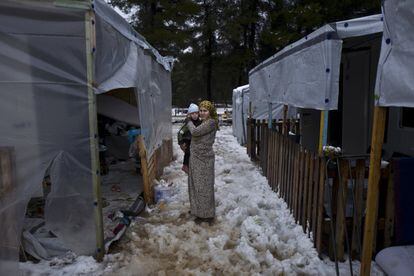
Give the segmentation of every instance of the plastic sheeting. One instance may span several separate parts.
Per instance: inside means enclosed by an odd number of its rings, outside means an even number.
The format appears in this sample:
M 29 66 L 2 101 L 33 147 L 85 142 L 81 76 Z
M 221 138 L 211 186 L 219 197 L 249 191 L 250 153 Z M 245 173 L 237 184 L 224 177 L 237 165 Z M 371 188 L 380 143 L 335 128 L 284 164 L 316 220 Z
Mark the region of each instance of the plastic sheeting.
M 233 111 L 232 116 L 233 126 L 233 135 L 237 137 L 239 144 L 245 144 L 247 139 L 247 120 L 249 116 L 249 107 L 251 107 L 251 118 L 258 120 L 269 120 L 269 107 L 268 103 L 260 101 L 250 101 L 251 93 L 249 88 L 249 85 L 241 86 L 233 90 Z M 278 120 L 283 118 L 283 104 L 272 104 L 272 119 Z M 297 113 L 297 109 L 294 107 L 289 107 L 287 116 L 289 118 L 296 117 Z
M 360 36 L 382 32 L 381 14 L 329 24 L 324 26 L 298 41 L 288 46 L 250 71 L 249 79 L 252 101 L 280 103 L 303 108 L 309 108 L 323 110 L 332 110 L 337 109 L 339 88 L 339 78 L 342 49 L 342 40 L 349 37 Z
M 117 121 L 124 122 L 134 126 L 139 126 L 139 118 L 138 109 L 132 105 L 124 101 L 114 97 L 105 94 L 97 96 L 97 104 L 98 108 L 97 110 L 98 114 L 103 115 Z
M 57 7 L 50 1 L 22 2 L 0 1 L 0 119 L 0 148 L 11 150 L 13 163 L 10 171 L 1 174 L 10 173 L 13 177 L 11 187 L 2 190 L 4 183 L 0 180 L 0 275 L 17 275 L 20 239 L 27 203 L 31 197 L 42 195 L 42 181 L 47 170 L 51 176 L 52 189 L 46 200 L 45 211 L 46 227 L 55 233 L 65 246 L 79 254 L 93 254 L 96 250 L 92 175 L 90 146 L 87 75 L 86 71 L 85 10 Z M 103 93 L 113 88 L 136 87 L 141 127 L 149 157 L 164 139 L 171 139 L 171 98 L 170 63 L 164 59 L 125 23 L 121 23 L 120 17 L 102 1 L 95 1 L 96 13 L 96 54 L 95 59 L 96 93 Z M 129 67 L 135 73 L 126 75 Z
M 269 104 L 265 102 L 259 101 L 252 101 L 252 118 L 258 120 L 263 120 L 264 118 L 266 121 L 269 117 Z M 279 120 L 283 118 L 283 104 L 278 104 L 280 103 L 274 104 L 273 102 L 272 107 L 272 119 L 274 119 Z M 295 107 L 289 105 L 287 117 L 290 118 L 296 118 L 297 110 Z M 250 93 L 251 96 L 254 93 Z
M 249 92 L 249 86 L 245 85 L 237 88 L 233 90 L 233 99 L 232 108 L 233 106 L 232 115 L 232 122 L 233 134 L 237 139 L 240 144 L 245 144 L 247 140 L 247 122 L 249 110 L 250 97 Z
M 414 107 L 414 20 L 414 1 L 406 1 L 388 0 L 383 2 L 384 30 L 380 59 L 377 73 L 376 90 L 377 100 L 376 104 L 382 106 L 395 106 Z

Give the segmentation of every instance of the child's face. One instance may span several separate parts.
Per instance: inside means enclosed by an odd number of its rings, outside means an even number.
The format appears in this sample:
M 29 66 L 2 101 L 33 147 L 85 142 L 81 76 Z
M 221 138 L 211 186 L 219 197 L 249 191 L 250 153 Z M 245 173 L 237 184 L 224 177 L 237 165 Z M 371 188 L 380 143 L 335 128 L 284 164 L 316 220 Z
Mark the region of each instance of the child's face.
M 199 113 L 198 112 L 194 112 L 190 114 L 192 120 L 197 120 L 199 117 Z

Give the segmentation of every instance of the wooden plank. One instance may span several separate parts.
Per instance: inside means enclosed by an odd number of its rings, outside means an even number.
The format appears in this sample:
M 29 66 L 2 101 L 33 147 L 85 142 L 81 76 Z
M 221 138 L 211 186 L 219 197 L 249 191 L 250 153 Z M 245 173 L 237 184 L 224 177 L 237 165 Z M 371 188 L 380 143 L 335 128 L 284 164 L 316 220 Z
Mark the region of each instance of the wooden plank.
M 257 120 L 256 135 L 257 138 L 256 143 L 256 157 L 260 159 L 261 155 L 261 149 L 260 145 L 261 139 L 261 130 L 260 132 L 261 125 L 261 121 L 259 120 Z
M 254 157 L 255 147 L 256 142 L 255 139 L 255 132 L 256 126 L 254 124 L 255 120 L 253 119 L 251 119 L 250 122 L 250 159 L 253 160 L 254 160 L 255 156 Z
M 319 254 L 323 253 L 322 252 L 322 237 L 323 231 L 324 211 L 323 213 L 324 207 L 324 195 L 326 172 L 326 165 L 325 158 L 321 156 L 320 158 L 319 177 L 318 199 L 317 208 L 317 215 L 316 236 L 316 248 Z
M 311 223 L 312 206 L 313 192 L 313 188 L 314 178 L 313 180 L 314 174 L 314 154 L 310 152 L 309 174 L 308 187 L 307 210 L 306 213 L 306 228 L 309 235 L 311 230 L 307 227 L 310 227 Z
M 286 136 L 283 136 L 283 142 L 284 148 L 283 152 L 284 152 L 283 158 L 283 162 L 282 179 L 284 190 L 284 199 L 286 202 L 287 196 L 287 175 L 288 157 L 288 148 Z
M 295 143 L 294 159 L 294 171 L 293 190 L 293 215 L 296 216 L 297 210 L 298 192 L 298 188 L 299 170 L 299 156 L 300 152 L 299 149 L 300 149 L 298 144 Z
M 306 151 L 305 160 L 304 178 L 303 183 L 303 200 L 302 209 L 301 224 L 303 228 L 304 231 L 306 231 L 307 208 L 308 191 L 309 187 L 309 175 L 310 159 L 310 155 L 309 151 Z
M 147 157 L 146 151 L 143 138 L 142 136 L 138 136 L 139 153 L 141 161 L 141 172 L 143 179 L 143 185 L 144 199 L 147 204 L 148 204 L 152 203 L 150 185 L 150 177 L 148 168 Z
M 363 276 L 368 276 L 370 273 L 373 250 L 374 233 L 377 217 L 380 172 L 381 160 L 381 153 L 384 136 L 386 114 L 387 108 L 376 106 L 374 108 L 374 116 L 372 132 L 372 137 L 370 159 L 368 184 L 365 225 L 364 230 L 363 249 L 361 263 L 361 269 L 360 274 Z
M 320 113 L 320 128 L 319 139 L 318 152 L 320 156 L 323 154 L 323 145 L 324 147 L 327 143 L 327 139 L 328 121 L 329 111 L 325 111 L 321 110 Z
M 319 174 L 320 168 L 319 170 L 320 164 L 320 159 L 316 154 L 314 161 L 314 167 L 313 172 L 314 170 L 313 181 L 313 186 L 312 201 L 311 224 L 311 228 L 312 236 L 314 243 L 315 247 L 316 245 L 316 238 L 315 233 L 316 235 L 317 214 L 318 199 L 319 179 Z
M 96 245 L 95 256 L 97 261 L 102 261 L 103 257 L 105 253 L 104 244 L 103 217 L 102 212 L 102 198 L 100 172 L 99 149 L 97 115 L 96 94 L 94 93 L 95 79 L 95 53 L 94 49 L 96 49 L 96 24 L 94 23 L 96 20 L 94 11 L 90 10 L 85 13 L 85 34 L 86 73 L 87 85 L 88 109 L 89 140 L 91 164 L 91 170 L 94 212 L 95 235 Z
M 267 167 L 266 174 L 269 186 L 272 187 L 271 178 L 271 162 L 272 156 L 271 133 L 269 128 L 268 132 L 267 147 L 268 151 L 267 156 L 267 162 L 268 166 Z
M 291 161 L 290 159 L 291 164 L 290 181 L 289 179 L 290 187 L 290 207 L 292 214 L 293 212 L 294 192 L 294 187 L 295 169 L 295 157 L 296 147 L 295 149 L 296 143 L 292 141 L 291 142 Z
M 363 194 L 364 189 L 365 169 L 365 159 L 360 159 L 356 161 L 355 175 L 354 194 L 354 203 L 355 201 L 353 217 L 352 234 L 351 251 L 351 255 L 353 259 L 359 258 L 360 255 L 362 226 L 362 218 L 364 209 Z
M 344 237 L 346 229 L 346 219 L 345 215 L 346 211 L 346 201 L 347 195 L 349 174 L 348 173 L 349 169 L 348 168 L 348 161 L 341 159 L 339 162 L 340 175 L 341 177 L 338 190 L 337 203 L 336 229 L 336 241 L 337 257 L 339 261 L 344 261 Z
M 251 121 L 249 117 L 246 122 L 247 131 L 246 132 L 247 136 L 246 134 L 246 148 L 248 156 L 251 157 L 251 134 L 250 121 Z
M 264 151 L 263 162 L 263 166 L 264 172 L 266 177 L 268 177 L 267 170 L 268 161 L 267 163 L 268 157 L 268 129 L 267 124 L 263 126 L 263 135 L 264 133 L 263 142 Z
M 280 152 L 279 137 L 279 133 L 275 131 L 275 159 L 274 178 L 275 191 L 279 193 L 280 191 L 278 180 L 279 172 L 278 173 Z
M 393 236 L 394 232 L 394 198 L 394 174 L 392 164 L 391 164 L 388 169 L 389 170 L 387 187 L 386 204 L 385 222 L 384 237 L 384 247 L 388 247 L 391 246 L 391 237 Z
M 272 173 L 272 180 L 273 190 L 276 191 L 277 191 L 276 171 L 277 165 L 277 159 L 278 155 L 277 146 L 277 134 L 273 128 L 272 132 L 273 136 L 273 152 Z
M 284 195 L 283 196 L 285 203 L 287 199 L 287 183 L 286 179 L 287 175 L 287 161 L 288 151 L 288 147 L 286 139 L 286 136 L 283 136 L 283 157 L 282 162 L 283 160 L 282 174 L 283 192 Z
M 9 147 L 0 147 L 0 200 L 4 197 L 6 197 L 8 193 L 12 190 L 13 186 L 14 176 L 14 164 L 13 149 Z
M 283 176 L 283 172 L 284 154 L 285 147 L 284 142 L 284 138 L 283 136 L 279 136 L 279 146 L 280 151 L 279 158 L 279 179 L 280 195 L 283 199 L 285 198 L 284 195 L 284 189 Z
M 271 186 L 273 191 L 275 191 L 275 187 L 274 172 L 275 165 L 276 159 L 275 136 L 273 128 L 270 132 L 271 134 L 271 149 L 270 168 L 270 172 Z
M 294 216 L 295 212 L 296 192 L 296 186 L 297 168 L 297 162 L 296 158 L 297 150 L 296 143 L 293 143 L 292 152 L 293 157 L 292 168 L 292 200 L 291 207 L 292 213 Z
M 287 146 L 286 155 L 286 161 L 285 176 L 286 194 L 286 201 L 288 208 L 289 210 L 290 208 L 290 195 L 289 191 L 290 187 L 289 179 L 290 171 L 290 143 L 288 138 L 286 138 L 286 148 Z
M 333 180 L 331 194 L 329 195 L 331 198 L 331 215 L 332 223 L 334 224 L 336 223 L 337 213 L 338 192 L 338 190 L 340 185 L 339 183 L 339 179 L 336 172 L 335 174 L 332 180 Z M 329 240 L 329 257 L 330 257 L 332 261 L 334 258 L 334 254 L 333 250 L 334 250 L 336 246 L 333 242 L 331 237 Z
M 276 189 L 279 194 L 281 193 L 280 180 L 280 173 L 279 169 L 281 160 L 281 144 L 280 133 L 277 132 L 276 134 L 277 140 L 277 150 L 276 155 L 277 161 L 275 169 L 275 177 Z
M 289 187 L 289 197 L 288 195 L 289 201 L 289 207 L 292 212 L 293 208 L 293 183 L 294 165 L 294 142 L 289 139 L 290 148 L 289 155 L 289 181 L 288 179 Z
M 288 109 L 288 105 L 284 105 L 283 110 L 283 115 L 282 130 L 282 134 L 284 135 L 288 135 L 287 126 L 287 117 Z
M 298 195 L 297 208 L 296 221 L 300 223 L 302 212 L 303 192 L 303 183 L 304 173 L 305 155 L 304 148 L 300 147 L 300 159 L 299 170 L 298 189 Z

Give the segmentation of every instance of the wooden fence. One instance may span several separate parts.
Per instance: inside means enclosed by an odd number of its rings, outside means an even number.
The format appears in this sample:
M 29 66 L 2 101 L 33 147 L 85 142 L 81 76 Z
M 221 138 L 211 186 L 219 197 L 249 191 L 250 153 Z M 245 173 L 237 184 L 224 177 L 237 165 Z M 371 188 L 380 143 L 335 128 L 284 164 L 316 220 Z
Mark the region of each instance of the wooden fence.
M 280 123 L 276 129 L 269 129 L 266 121 L 249 120 L 247 126 L 248 139 L 247 144 L 247 151 L 252 160 L 258 163 L 267 179 L 271 188 L 283 198 L 295 219 L 313 241 L 318 252 L 327 254 L 333 259 L 343 261 L 346 252 L 354 259 L 360 259 L 362 243 L 364 212 L 365 212 L 366 184 L 368 176 L 368 156 L 356 156 L 352 157 L 340 156 L 321 156 L 304 148 L 295 141 L 295 136 L 282 135 Z M 387 168 L 383 170 L 380 186 L 380 202 L 384 202 L 380 207 L 376 233 L 378 241 L 373 250 L 382 248 L 390 245 L 393 229 L 392 192 L 392 177 L 390 177 L 391 170 Z
M 154 203 L 154 192 L 153 188 L 155 179 L 156 179 L 162 175 L 164 167 L 165 167 L 172 161 L 173 151 L 172 139 L 168 140 L 164 140 L 161 146 L 154 152 L 150 158 L 147 157 L 147 153 L 145 147 L 143 137 L 139 136 L 137 140 L 139 152 L 139 154 L 141 161 L 141 171 L 143 179 L 143 186 L 144 198 L 145 202 L 150 204 Z

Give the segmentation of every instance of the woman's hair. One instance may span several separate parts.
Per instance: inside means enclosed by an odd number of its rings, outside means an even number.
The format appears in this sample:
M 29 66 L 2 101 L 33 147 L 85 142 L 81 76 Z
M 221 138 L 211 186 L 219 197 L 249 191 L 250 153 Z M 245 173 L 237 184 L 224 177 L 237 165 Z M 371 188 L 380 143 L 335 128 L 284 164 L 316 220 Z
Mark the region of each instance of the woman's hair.
M 209 112 L 210 116 L 216 123 L 216 128 L 219 129 L 219 127 L 218 122 L 219 124 L 218 115 L 216 109 L 213 104 L 209 101 L 205 100 L 201 102 L 200 101 L 199 107 L 200 109 L 203 108 L 207 109 Z

